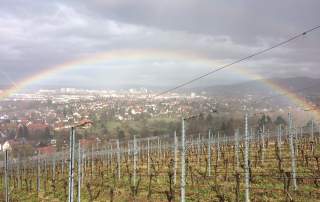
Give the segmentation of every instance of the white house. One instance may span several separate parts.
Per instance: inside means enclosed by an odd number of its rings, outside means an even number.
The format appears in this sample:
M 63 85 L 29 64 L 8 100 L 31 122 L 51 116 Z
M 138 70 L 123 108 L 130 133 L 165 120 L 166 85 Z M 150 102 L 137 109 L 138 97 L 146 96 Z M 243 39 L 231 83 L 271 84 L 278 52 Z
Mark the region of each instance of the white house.
M 9 150 L 7 151 L 12 151 L 13 145 L 15 145 L 19 143 L 13 140 L 8 140 L 7 142 L 6 140 L 2 146 L 2 151 L 4 151 Z

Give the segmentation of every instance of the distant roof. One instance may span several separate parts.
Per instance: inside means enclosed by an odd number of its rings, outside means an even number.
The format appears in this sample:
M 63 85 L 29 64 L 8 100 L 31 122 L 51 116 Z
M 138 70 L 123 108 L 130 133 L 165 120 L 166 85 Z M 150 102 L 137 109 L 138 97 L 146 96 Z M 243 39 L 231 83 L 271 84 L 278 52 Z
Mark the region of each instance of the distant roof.
M 44 129 L 48 128 L 48 124 L 40 123 L 32 123 L 28 125 L 28 127 L 27 125 L 28 129 L 33 130 L 46 130 Z
M 55 147 L 51 145 L 47 146 L 39 147 L 37 149 L 40 154 L 52 154 L 56 152 L 56 147 Z

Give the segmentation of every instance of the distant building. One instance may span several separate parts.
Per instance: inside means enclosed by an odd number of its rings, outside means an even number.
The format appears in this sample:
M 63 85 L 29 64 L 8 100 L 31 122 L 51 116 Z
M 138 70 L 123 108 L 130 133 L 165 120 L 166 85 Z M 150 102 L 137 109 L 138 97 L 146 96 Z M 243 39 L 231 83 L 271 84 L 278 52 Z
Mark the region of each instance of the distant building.
M 39 147 L 37 148 L 38 154 L 40 154 L 51 155 L 55 153 L 56 151 L 56 147 L 52 145 L 47 146 Z
M 50 142 L 51 145 L 55 146 L 57 141 L 55 140 L 57 139 L 51 139 Z
M 81 147 L 84 148 L 88 148 L 86 149 L 90 148 L 92 148 L 90 147 L 96 143 L 96 140 L 92 139 L 80 139 L 79 142 Z
M 49 136 L 50 134 L 49 135 L 50 132 L 48 124 L 42 123 L 30 123 L 32 124 L 28 124 L 27 126 L 30 138 L 34 138 L 45 137 Z
M 15 147 L 19 145 L 20 143 L 18 141 L 14 140 L 8 140 L 7 142 L 6 140 L 2 146 L 2 150 L 4 151 L 8 150 L 6 151 L 12 151 L 14 148 Z

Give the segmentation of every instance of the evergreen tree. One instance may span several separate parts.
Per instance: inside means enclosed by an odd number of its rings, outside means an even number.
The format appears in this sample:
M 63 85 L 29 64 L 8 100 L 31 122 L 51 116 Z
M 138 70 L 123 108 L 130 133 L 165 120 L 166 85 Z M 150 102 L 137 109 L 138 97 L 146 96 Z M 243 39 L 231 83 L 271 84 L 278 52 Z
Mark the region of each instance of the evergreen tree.
M 270 117 L 270 116 L 263 114 L 259 120 L 258 121 L 258 126 L 260 129 L 264 126 L 266 128 L 271 128 L 273 123 L 272 122 L 271 118 Z
M 278 125 L 283 125 L 283 126 L 287 125 L 287 123 L 283 117 L 281 116 L 277 116 L 276 120 L 274 121 L 275 125 L 280 126 Z

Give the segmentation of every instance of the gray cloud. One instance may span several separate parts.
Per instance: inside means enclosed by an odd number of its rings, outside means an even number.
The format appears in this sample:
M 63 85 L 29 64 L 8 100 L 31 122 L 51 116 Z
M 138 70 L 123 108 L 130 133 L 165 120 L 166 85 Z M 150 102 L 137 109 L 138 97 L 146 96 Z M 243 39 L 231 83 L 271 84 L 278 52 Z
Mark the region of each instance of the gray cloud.
M 318 10 L 320 2 L 315 0 L 311 1 L 270 1 L 262 3 L 257 1 L 197 1 L 193 0 L 157 1 L 144 0 L 140 1 L 99 0 L 89 1 L 32 1 L 12 0 L 3 2 L 0 11 L 0 68 L 16 81 L 36 73 L 46 68 L 95 53 L 121 49 L 158 49 L 172 51 L 190 51 L 211 59 L 226 63 L 267 47 L 317 24 L 320 17 Z M 91 74 L 80 70 L 72 72 L 73 76 L 62 74 L 49 79 L 48 82 L 56 82 L 67 81 L 71 83 L 81 83 L 85 80 L 103 86 L 132 84 L 151 85 L 165 81 L 167 86 L 173 85 L 207 71 L 213 67 L 177 62 L 171 60 L 159 63 L 154 59 L 148 63 L 142 62 L 138 64 L 109 64 L 107 72 L 97 64 L 89 67 Z M 316 32 L 293 43 L 256 58 L 239 66 L 244 67 L 268 77 L 307 76 L 320 77 L 319 64 L 320 33 Z M 220 73 L 197 84 L 224 83 L 238 80 L 231 69 L 224 73 Z M 9 82 L 4 79 L 0 83 Z

